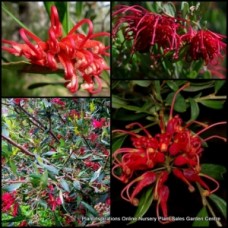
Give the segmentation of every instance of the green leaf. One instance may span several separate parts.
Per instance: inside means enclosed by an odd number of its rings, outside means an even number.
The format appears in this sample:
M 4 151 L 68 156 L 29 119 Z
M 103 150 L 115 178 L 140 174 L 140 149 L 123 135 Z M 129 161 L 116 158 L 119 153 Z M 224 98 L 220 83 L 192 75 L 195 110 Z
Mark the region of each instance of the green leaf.
M 198 75 L 198 73 L 196 71 L 192 70 L 193 71 L 190 71 L 188 75 L 186 76 L 191 79 L 195 79 Z
M 10 159 L 9 163 L 11 170 L 16 176 L 17 174 L 17 167 L 13 161 L 11 160 Z
M 139 201 L 139 204 L 135 214 L 134 217 L 135 218 L 137 219 L 143 217 L 146 212 L 147 212 L 153 201 L 153 193 L 152 195 L 153 188 L 150 187 L 147 191 L 143 193 Z M 138 220 L 132 220 L 132 221 L 128 223 L 128 225 L 131 224 L 135 223 Z
M 184 91 L 193 92 L 202 91 L 202 90 L 214 87 L 214 82 L 212 80 L 208 80 L 208 81 L 201 83 L 198 82 L 198 83 L 191 82 L 190 86 L 184 89 Z
M 179 94 L 176 96 L 176 100 L 174 106 L 174 110 L 178 112 L 185 112 L 187 108 L 186 102 L 183 96 Z M 175 93 L 173 92 L 169 94 L 166 99 L 166 104 L 167 102 L 170 106 L 171 105 L 173 98 L 173 97 Z
M 16 183 L 14 184 L 13 184 L 3 187 L 4 190 L 8 192 L 11 192 L 19 188 L 22 184 L 23 183 Z
M 60 140 L 60 147 L 64 147 L 65 145 L 65 141 L 62 137 Z
M 166 82 L 169 87 L 174 91 L 177 91 L 179 88 L 176 82 L 171 80 L 167 80 Z
M 29 31 L 31 31 L 25 26 L 27 25 L 25 25 L 11 13 L 7 8 L 3 2 L 2 1 L 2 6 L 1 4 L 3 11 L 4 9 L 4 12 L 8 14 L 13 20 L 14 18 L 14 21 L 22 27 Z
M 54 151 L 49 151 L 41 155 L 44 156 L 51 156 L 57 153 Z
M 112 96 L 112 108 L 118 108 L 116 109 L 120 108 L 124 108 L 125 105 L 127 105 L 127 102 L 117 96 L 113 95 Z
M 49 165 L 43 164 L 43 168 L 44 168 L 53 173 L 57 175 L 58 175 L 59 170 L 53 166 Z
M 64 190 L 67 190 L 65 191 L 70 192 L 69 186 L 67 182 L 63 179 L 61 179 L 60 183 Z
M 127 136 L 128 135 L 123 135 L 125 136 L 121 137 L 114 141 L 114 143 L 112 145 L 112 152 L 114 152 L 121 147 Z
M 225 83 L 227 81 L 223 80 L 215 80 L 214 91 L 215 94 L 218 92 Z
M 227 205 L 225 200 L 214 194 L 211 194 L 209 197 L 215 204 L 220 211 L 223 215 L 226 219 L 227 217 Z
M 48 174 L 47 170 L 45 170 L 40 179 L 40 182 L 42 189 L 46 189 L 47 188 L 48 180 Z
M 181 5 L 181 9 L 183 17 L 184 19 L 185 17 L 189 12 L 189 3 L 187 2 L 182 2 Z
M 77 1 L 76 4 L 76 17 L 79 18 L 80 18 L 82 13 L 83 7 L 83 2 L 81 2 Z
M 152 80 L 133 80 L 132 83 L 142 87 L 146 87 L 150 86 L 152 82 L 150 81 Z
M 40 184 L 41 178 L 41 174 L 38 174 L 34 173 L 29 175 L 31 183 L 32 183 L 33 187 L 38 187 Z
M 167 4 L 166 2 L 163 6 L 163 12 L 167 15 L 171 17 L 174 17 L 175 16 L 175 12 L 176 10 L 174 5 L 172 4 L 174 3 L 169 2 Z
M 81 190 L 81 186 L 80 181 L 76 180 L 75 180 L 73 183 L 74 188 L 78 190 Z
M 200 110 L 199 107 L 198 103 L 194 100 L 195 99 L 190 98 L 189 99 L 191 110 L 191 119 L 189 120 L 193 121 L 191 120 L 196 120 L 199 115 Z
M 22 215 L 15 217 L 5 220 L 2 220 L 2 223 L 6 223 L 5 222 L 9 223 L 14 222 L 18 222 L 26 219 L 26 217 Z
M 2 135 L 6 137 L 9 137 L 9 133 L 8 129 L 4 124 L 2 127 Z
M 204 219 L 206 218 L 204 217 L 208 217 L 208 215 L 206 207 L 203 207 L 199 212 L 196 217 L 196 218 L 200 218 L 199 220 L 195 220 L 192 225 L 194 227 L 198 227 L 202 226 L 206 227 L 209 226 L 209 221 Z
M 223 107 L 223 105 L 225 101 L 211 100 L 207 99 L 209 100 L 199 100 L 198 102 L 205 106 L 209 108 L 216 109 L 222 109 Z
M 201 167 L 201 173 L 207 174 L 209 176 L 217 180 L 221 180 L 225 179 L 223 177 L 224 173 L 226 173 L 226 167 L 221 165 L 213 164 L 202 164 Z
M 100 174 L 102 167 L 101 167 L 96 171 L 95 171 L 90 181 L 90 183 L 94 182 L 100 175 Z
M 91 206 L 85 202 L 83 201 L 81 201 L 81 204 L 92 214 L 96 217 L 98 216 L 98 214 L 96 210 Z
M 78 155 L 77 159 L 85 159 L 91 156 L 93 154 L 90 153 L 88 154 L 86 154 L 85 156 L 81 156 L 79 157 Z

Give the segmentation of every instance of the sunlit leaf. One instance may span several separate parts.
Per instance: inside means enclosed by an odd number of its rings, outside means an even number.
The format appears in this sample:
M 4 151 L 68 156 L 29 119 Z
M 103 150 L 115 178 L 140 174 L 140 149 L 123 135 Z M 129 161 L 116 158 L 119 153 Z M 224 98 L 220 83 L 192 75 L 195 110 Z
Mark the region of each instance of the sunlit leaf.
M 63 179 L 61 179 L 60 183 L 64 190 L 67 190 L 65 191 L 70 192 L 69 186 L 67 182 Z
M 76 180 L 75 180 L 73 183 L 74 188 L 78 190 L 81 190 L 81 186 L 80 181 Z
M 4 190 L 8 192 L 10 192 L 14 191 L 19 188 L 22 184 L 23 183 L 14 183 L 16 184 L 11 184 L 3 187 Z

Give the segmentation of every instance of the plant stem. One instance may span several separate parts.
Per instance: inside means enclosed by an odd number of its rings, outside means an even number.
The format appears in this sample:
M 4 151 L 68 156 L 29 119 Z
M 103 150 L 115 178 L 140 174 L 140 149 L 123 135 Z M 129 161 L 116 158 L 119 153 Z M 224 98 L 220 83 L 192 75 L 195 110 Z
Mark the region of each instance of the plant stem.
M 24 147 L 18 144 L 14 141 L 11 139 L 7 137 L 2 135 L 3 140 L 4 140 L 16 147 L 20 149 L 21 151 L 22 152 L 27 155 L 34 157 L 35 157 L 35 155 L 29 151 Z

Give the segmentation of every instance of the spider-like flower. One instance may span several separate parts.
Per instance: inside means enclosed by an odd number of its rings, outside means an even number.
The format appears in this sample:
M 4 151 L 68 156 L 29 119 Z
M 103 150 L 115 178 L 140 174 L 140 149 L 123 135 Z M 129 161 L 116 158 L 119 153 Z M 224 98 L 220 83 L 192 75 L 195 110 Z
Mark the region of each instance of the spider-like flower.
M 167 202 L 169 197 L 169 188 L 165 184 L 171 173 L 188 185 L 189 192 L 193 192 L 195 188 L 192 183 L 197 182 L 202 188 L 202 195 L 207 196 L 218 190 L 219 184 L 216 180 L 209 176 L 200 172 L 201 169 L 200 160 L 203 150 L 203 143 L 213 138 L 217 138 L 226 141 L 226 138 L 216 135 L 210 136 L 204 140 L 199 136 L 204 132 L 213 127 L 226 124 L 225 120 L 211 125 L 200 124 L 203 128 L 199 132 L 195 133 L 188 129 L 189 125 L 195 122 L 199 125 L 199 122 L 195 121 L 184 126 L 181 118 L 177 115 L 173 117 L 172 114 L 175 100 L 178 93 L 189 85 L 189 82 L 183 86 L 175 93 L 171 107 L 169 120 L 165 126 L 162 119 L 160 123 L 161 131 L 162 132 L 152 136 L 147 129 L 137 122 L 132 123 L 126 126 L 127 129 L 131 129 L 135 126 L 139 127 L 144 134 L 134 132 L 130 130 L 114 130 L 113 132 L 123 133 L 131 136 L 132 147 L 117 149 L 113 154 L 113 165 L 112 172 L 113 176 L 126 184 L 121 193 L 121 197 L 125 200 L 136 206 L 138 206 L 139 201 L 137 195 L 146 187 L 153 186 L 153 197 L 157 202 L 156 214 L 160 218 L 160 209 L 164 218 L 168 216 Z M 206 182 L 206 180 L 212 181 L 215 185 L 214 189 L 211 189 Z M 172 222 L 168 219 L 166 221 L 158 220 L 162 223 Z
M 163 49 L 165 53 L 169 51 L 174 50 L 176 55 L 180 45 L 180 37 L 177 32 L 177 30 L 180 26 L 179 22 L 174 17 L 170 17 L 165 15 L 161 15 L 148 11 L 142 7 L 135 5 L 136 6 L 131 6 L 117 5 L 115 13 L 114 11 L 113 16 L 115 23 L 113 30 L 113 37 L 115 37 L 117 33 L 121 26 L 123 26 L 123 31 L 124 35 L 127 40 L 134 40 L 133 45 L 132 52 L 138 51 L 143 52 L 147 52 L 156 44 Z
M 93 39 L 94 38 L 111 35 L 107 32 L 93 33 L 93 23 L 88 19 L 84 19 L 78 22 L 71 30 L 66 37 L 62 37 L 62 26 L 59 20 L 58 12 L 56 6 L 51 6 L 51 25 L 48 32 L 49 36 L 48 40 L 45 42 L 29 31 L 23 28 L 20 29 L 20 34 L 25 43 L 24 45 L 16 42 L 2 39 L 2 42 L 10 46 L 3 46 L 2 49 L 16 56 L 23 56 L 30 60 L 31 63 L 47 67 L 56 70 L 59 63 L 62 65 L 65 71 L 65 79 L 67 80 L 66 87 L 73 93 L 77 92 L 79 85 L 78 79 L 80 75 L 84 82 L 81 86 L 90 93 L 98 93 L 102 90 L 102 85 L 100 77 L 101 73 L 105 70 L 109 70 L 109 69 L 102 56 L 109 56 L 109 53 L 105 52 L 110 48 L 105 46 L 102 42 Z M 77 30 L 86 23 L 89 27 L 87 36 Z M 97 88 L 95 88 L 95 83 L 97 84 Z
M 222 52 L 226 49 L 226 45 L 222 40 L 227 37 L 207 30 L 194 30 L 189 21 L 183 18 L 177 17 L 173 17 L 163 14 L 157 14 L 137 5 L 129 6 L 121 5 L 117 5 L 113 14 L 114 28 L 113 26 L 112 34 L 113 38 L 117 37 L 117 33 L 121 30 L 125 39 L 132 41 L 132 53 L 138 52 L 145 53 L 150 53 L 151 59 L 158 59 L 163 57 L 168 53 L 174 61 L 179 58 L 179 54 L 182 50 L 186 60 L 195 61 L 201 59 L 203 59 L 206 65 L 212 62 L 217 64 L 218 57 L 222 57 Z
M 196 33 L 192 38 L 190 42 L 189 53 L 191 60 L 197 60 L 202 59 L 204 60 L 206 65 L 210 63 L 217 64 L 218 62 L 218 58 L 222 58 L 222 52 L 226 52 L 226 44 L 221 40 L 225 38 L 225 36 L 218 34 L 215 33 L 208 30 L 200 30 L 196 32 L 194 33 Z

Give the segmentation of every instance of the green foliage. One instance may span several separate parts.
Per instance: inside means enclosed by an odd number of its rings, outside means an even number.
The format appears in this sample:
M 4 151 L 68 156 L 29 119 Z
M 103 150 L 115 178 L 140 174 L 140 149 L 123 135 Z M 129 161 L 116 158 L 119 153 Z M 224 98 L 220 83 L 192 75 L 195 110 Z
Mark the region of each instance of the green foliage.
M 110 104 L 110 99 L 106 98 L 29 98 L 24 100 L 10 99 L 3 99 L 4 118 L 2 118 L 2 125 L 6 128 L 3 132 L 4 136 L 12 141 L 3 140 L 2 147 L 2 184 L 3 194 L 9 192 L 16 195 L 15 202 L 19 203 L 21 208 L 18 213 L 17 217 L 10 217 L 5 220 L 4 224 L 16 226 L 25 219 L 32 226 L 63 226 L 68 224 L 70 215 L 72 223 L 81 223 L 81 216 L 100 216 L 94 208 L 97 203 L 104 203 L 107 208 L 104 214 L 109 215 L 109 206 L 105 203 L 106 198 L 101 201 L 99 192 L 106 193 L 109 198 L 110 175 L 109 171 L 110 129 Z M 97 127 L 93 124 L 94 120 L 99 121 L 103 121 L 101 126 Z M 12 214 L 11 210 L 8 209 L 5 214 Z M 27 154 L 25 151 L 29 151 L 32 155 Z M 74 132 L 77 126 L 79 131 Z M 7 219 L 12 219 L 8 224 Z M 89 224 L 87 220 L 84 225 Z M 76 222 L 75 217 L 79 218 Z M 79 206 L 80 210 L 76 211 Z

